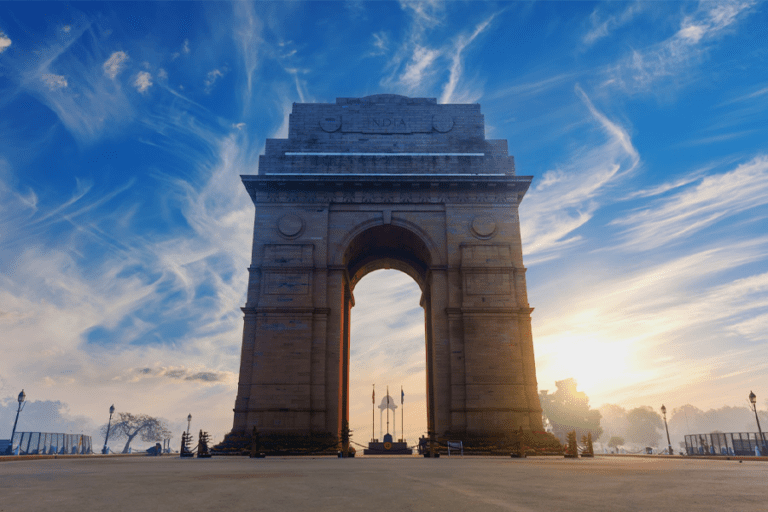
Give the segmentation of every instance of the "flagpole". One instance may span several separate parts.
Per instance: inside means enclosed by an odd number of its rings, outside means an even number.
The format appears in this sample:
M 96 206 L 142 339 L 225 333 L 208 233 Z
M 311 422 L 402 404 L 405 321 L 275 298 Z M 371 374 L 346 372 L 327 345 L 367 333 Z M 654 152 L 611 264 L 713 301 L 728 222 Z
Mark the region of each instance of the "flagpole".
M 405 443 L 404 432 L 404 426 L 403 428 L 404 422 L 404 394 L 403 389 L 401 384 L 401 438 Z
M 375 384 L 373 384 L 372 401 L 372 442 L 375 438 Z

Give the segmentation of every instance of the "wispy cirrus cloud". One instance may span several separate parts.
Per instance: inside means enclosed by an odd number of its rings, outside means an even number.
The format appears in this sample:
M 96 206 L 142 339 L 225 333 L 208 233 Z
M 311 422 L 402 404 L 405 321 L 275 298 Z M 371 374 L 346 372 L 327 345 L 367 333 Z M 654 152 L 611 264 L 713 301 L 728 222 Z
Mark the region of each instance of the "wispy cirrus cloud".
M 16 240 L 21 233 L 21 244 L 0 244 L 0 268 L 13 270 L 12 277 L 0 271 L 0 327 L 6 335 L 25 340 L 24 346 L 5 351 L 3 356 L 28 378 L 76 397 L 83 386 L 116 396 L 127 379 L 145 396 L 156 386 L 149 378 L 135 380 L 138 372 L 128 375 L 124 368 L 150 368 L 154 376 L 167 378 L 165 398 L 197 392 L 196 403 L 206 403 L 217 430 L 226 431 L 231 418 L 219 405 L 232 399 L 238 365 L 241 316 L 233 313 L 245 300 L 240 269 L 247 267 L 248 254 L 240 249 L 249 244 L 253 207 L 239 180 L 240 171 L 255 167 L 247 139 L 237 134 L 225 136 L 198 127 L 186 137 L 200 137 L 196 145 L 209 145 L 209 151 L 201 151 L 195 161 L 203 181 L 196 184 L 181 178 L 165 178 L 166 195 L 182 213 L 189 228 L 160 235 L 132 233 L 131 218 L 137 210 L 115 191 L 106 215 L 101 193 L 84 180 L 59 206 L 29 200 L 35 195 L 18 193 L 1 180 L 0 206 L 0 240 Z M 167 415 L 167 404 L 151 404 L 122 396 L 120 409 Z M 33 243 L 40 234 L 53 229 L 60 234 L 42 248 Z M 210 387 L 203 396 L 197 385 Z M 97 259 L 98 263 L 89 263 L 84 254 Z M 77 407 L 84 406 L 76 398 L 70 402 Z M 198 364 L 202 357 L 208 362 L 205 368 Z
M 14 89 L 13 93 L 24 92 L 32 95 L 54 112 L 59 120 L 79 142 L 90 143 L 107 133 L 112 133 L 122 127 L 125 120 L 131 119 L 135 111 L 119 85 L 118 74 L 125 66 L 128 55 L 124 52 L 115 52 L 110 56 L 103 53 L 100 36 L 89 20 L 82 18 L 70 25 L 70 31 L 63 36 L 59 30 L 50 37 L 35 42 L 31 52 L 33 59 L 11 52 L 4 64 L 10 71 Z
M 68 82 L 65 76 L 48 73 L 43 73 L 41 77 L 42 82 L 46 84 L 51 91 L 68 87 Z
M 367 55 L 371 56 L 386 55 L 389 51 L 389 37 L 386 32 L 383 31 L 372 34 L 373 42 L 373 47 L 376 48 Z
M 463 65 L 462 54 L 466 47 L 472 43 L 491 23 L 496 14 L 494 14 L 477 25 L 472 33 L 469 36 L 461 35 L 457 38 L 451 57 L 451 64 L 449 78 L 447 83 L 444 88 L 440 99 L 440 103 L 474 103 L 479 99 L 479 95 L 475 96 L 476 92 L 465 91 L 461 94 L 457 94 L 457 87 L 460 81 L 463 77 Z
M 589 395 L 598 401 L 612 400 L 627 403 L 646 403 L 669 394 L 686 393 L 704 402 L 708 399 L 690 391 L 704 382 L 728 377 L 728 369 L 738 359 L 765 360 L 768 352 L 764 344 L 745 347 L 741 344 L 730 346 L 723 341 L 746 332 L 758 340 L 768 308 L 768 274 L 758 273 L 730 281 L 727 276 L 737 269 L 763 261 L 768 257 L 768 238 L 752 239 L 724 247 L 711 243 L 659 262 L 634 258 L 635 265 L 624 265 L 620 276 L 616 275 L 611 263 L 597 255 L 588 273 L 577 285 L 579 307 L 574 309 L 567 290 L 559 290 L 534 319 L 539 381 L 553 379 L 560 375 L 575 375 Z M 748 370 L 751 375 L 759 376 L 768 364 Z
M 601 39 L 611 36 L 613 32 L 629 23 L 648 6 L 646 3 L 636 1 L 624 5 L 620 13 L 604 14 L 600 7 L 596 8 L 589 17 L 591 26 L 588 32 L 583 36 L 582 40 L 585 45 L 590 46 Z
M 441 23 L 445 13 L 445 7 L 444 3 L 437 0 L 414 1 L 400 0 L 399 3 L 402 9 L 411 13 L 415 23 L 417 32 L 421 32 L 427 28 L 433 27 Z
M 741 18 L 751 11 L 752 7 L 756 4 L 756 0 L 731 0 L 722 2 L 701 2 L 694 13 L 683 18 L 676 33 L 670 38 L 647 49 L 634 50 L 618 64 L 609 69 L 605 84 L 618 86 L 630 92 L 647 91 L 658 80 L 677 77 L 689 70 L 691 66 L 705 58 L 710 43 L 729 32 Z
M 580 87 L 576 86 L 576 94 L 580 97 L 590 114 L 592 122 L 598 125 L 606 136 L 605 143 L 573 153 L 571 161 L 556 169 L 547 171 L 534 189 L 529 192 L 521 207 L 525 211 L 523 229 L 524 252 L 536 262 L 557 257 L 560 251 L 579 242 L 581 237 L 572 233 L 590 220 L 603 201 L 613 201 L 605 197 L 612 183 L 622 176 L 633 171 L 639 163 L 640 157 L 625 129 L 598 111 Z
M 247 112 L 251 105 L 255 75 L 259 62 L 262 39 L 263 23 L 254 10 L 254 6 L 247 2 L 236 2 L 234 6 L 237 24 L 234 30 L 234 37 L 239 49 L 246 78 L 246 84 L 243 93 L 243 112 Z
M 734 98 L 719 105 L 719 106 L 723 106 L 735 103 L 742 102 L 754 99 L 768 94 L 768 87 L 764 87 L 753 92 Z
M 708 175 L 704 177 L 696 176 L 691 179 L 683 179 L 682 189 L 676 194 L 658 199 L 637 210 L 612 221 L 612 225 L 620 227 L 625 241 L 625 246 L 638 250 L 648 250 L 673 243 L 680 243 L 707 228 L 743 212 L 768 205 L 768 157 L 761 155 L 724 173 Z
M 437 46 L 427 42 L 427 32 L 440 25 L 444 7 L 442 4 L 426 2 L 401 2 L 401 7 L 412 16 L 410 27 L 403 41 L 396 47 L 387 65 L 388 74 L 380 82 L 382 86 L 402 91 L 408 94 L 421 94 L 433 88 L 435 84 L 446 77 L 441 96 L 440 102 L 476 102 L 482 95 L 482 89 L 472 84 L 464 83 L 464 51 L 489 27 L 497 12 L 475 25 L 471 30 L 461 32 L 449 42 L 443 45 Z M 390 42 L 385 38 L 386 34 L 378 35 L 374 34 L 374 44 L 379 50 L 370 55 L 383 54 L 382 47 Z
M 218 79 L 224 76 L 224 72 L 219 69 L 213 69 L 206 74 L 206 78 L 204 80 L 205 92 L 208 93 L 212 92 L 213 87 Z M 223 69 L 226 71 L 226 68 Z

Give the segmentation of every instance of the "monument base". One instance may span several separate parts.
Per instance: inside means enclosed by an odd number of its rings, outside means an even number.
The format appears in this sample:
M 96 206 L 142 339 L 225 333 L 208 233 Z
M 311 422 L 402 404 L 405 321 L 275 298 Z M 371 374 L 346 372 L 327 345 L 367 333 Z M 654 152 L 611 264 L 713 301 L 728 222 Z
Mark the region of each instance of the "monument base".
M 454 431 L 447 433 L 443 436 L 438 436 L 436 442 L 436 453 L 448 454 L 446 446 L 448 441 L 462 441 L 464 454 L 479 455 L 499 455 L 508 456 L 513 453 L 518 456 L 525 455 L 529 456 L 538 455 L 563 455 L 564 451 L 563 445 L 553 434 L 541 431 L 513 431 L 505 435 L 487 436 Z
M 364 455 L 412 455 L 412 449 L 409 449 L 406 442 L 369 442 L 368 448 L 363 450 Z
M 339 442 L 338 438 L 329 433 L 319 432 L 313 432 L 306 434 L 302 434 L 268 432 L 259 434 L 259 446 L 257 452 L 269 455 L 327 455 L 336 454 L 339 448 Z M 252 435 L 241 431 L 232 431 L 226 434 L 222 442 L 211 448 L 211 453 L 215 455 L 241 455 L 248 456 L 251 452 L 253 439 Z

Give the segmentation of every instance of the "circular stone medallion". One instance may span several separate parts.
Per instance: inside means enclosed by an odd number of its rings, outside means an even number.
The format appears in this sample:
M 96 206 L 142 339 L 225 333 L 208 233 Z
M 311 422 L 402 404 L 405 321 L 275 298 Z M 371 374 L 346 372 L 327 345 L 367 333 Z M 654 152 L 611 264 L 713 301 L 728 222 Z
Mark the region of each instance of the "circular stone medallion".
M 436 131 L 443 133 L 450 131 L 453 127 L 454 121 L 452 117 L 448 115 L 433 115 L 433 126 Z
M 321 118 L 320 122 L 320 126 L 323 131 L 328 132 L 334 132 L 338 130 L 341 126 L 341 116 L 329 116 Z
M 286 214 L 279 219 L 277 225 L 279 232 L 284 236 L 288 238 L 295 238 L 302 233 L 304 226 L 304 222 L 302 218 L 294 214 Z
M 471 230 L 474 235 L 479 238 L 484 239 L 492 238 L 495 234 L 497 227 L 497 225 L 493 217 L 489 215 L 481 215 L 474 218 L 471 224 Z

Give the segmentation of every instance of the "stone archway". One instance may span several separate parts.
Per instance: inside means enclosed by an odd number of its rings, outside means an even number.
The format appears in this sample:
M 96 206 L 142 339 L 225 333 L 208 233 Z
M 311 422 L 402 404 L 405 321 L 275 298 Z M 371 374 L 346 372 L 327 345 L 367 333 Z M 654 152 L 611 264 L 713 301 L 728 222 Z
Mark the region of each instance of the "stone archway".
M 429 307 L 427 300 L 431 284 L 431 270 L 434 266 L 433 259 L 440 263 L 438 254 L 433 255 L 425 242 L 415 233 L 404 227 L 384 223 L 369 227 L 352 238 L 343 254 L 343 262 L 346 272 L 344 277 L 348 280 L 346 285 L 352 295 L 356 286 L 365 275 L 376 270 L 385 269 L 394 269 L 399 270 L 410 276 L 418 285 L 422 292 L 421 305 L 425 313 L 425 338 L 427 378 L 427 429 L 432 432 L 435 423 L 434 408 L 434 384 L 428 377 L 433 374 L 430 356 L 433 346 L 430 325 Z M 342 369 L 342 419 L 348 419 L 349 403 L 349 338 L 347 338 L 342 360 L 345 365 Z M 351 314 L 346 317 L 345 333 L 350 331 Z M 353 301 L 348 304 L 349 310 L 354 305 Z
M 241 365 L 233 432 L 249 432 L 254 426 L 263 432 L 303 435 L 321 433 L 338 437 L 349 412 L 349 325 L 355 284 L 367 273 L 380 268 L 396 268 L 410 275 L 420 285 L 425 318 L 429 429 L 437 434 L 494 438 L 519 430 L 542 430 L 535 369 L 517 208 L 532 178 L 515 175 L 513 158 L 507 155 L 506 141 L 486 140 L 479 105 L 438 105 L 434 99 L 378 95 L 362 98 L 339 98 L 335 104 L 294 104 L 287 140 L 268 139 L 258 174 L 241 176 L 256 208 L 247 303 L 245 307 Z

